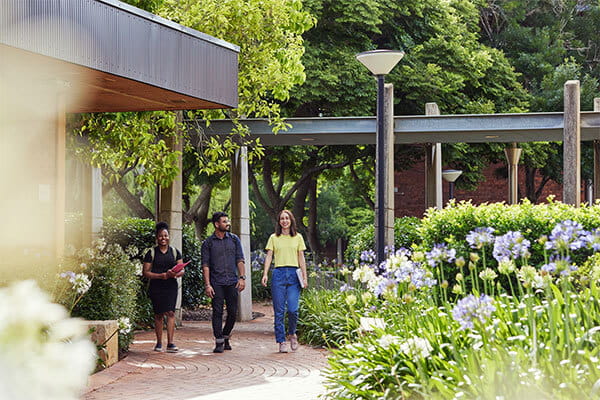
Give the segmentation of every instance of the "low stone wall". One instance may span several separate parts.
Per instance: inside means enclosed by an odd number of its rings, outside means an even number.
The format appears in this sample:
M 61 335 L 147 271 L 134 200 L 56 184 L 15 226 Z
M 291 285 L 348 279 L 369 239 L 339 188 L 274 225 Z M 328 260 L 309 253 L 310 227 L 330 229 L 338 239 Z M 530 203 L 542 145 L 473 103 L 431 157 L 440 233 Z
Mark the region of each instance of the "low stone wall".
M 103 347 L 98 350 L 98 356 L 102 360 L 106 369 L 118 361 L 118 324 L 116 320 L 102 320 L 100 321 L 85 321 L 89 331 L 91 331 L 91 340 L 97 345 L 103 345 Z

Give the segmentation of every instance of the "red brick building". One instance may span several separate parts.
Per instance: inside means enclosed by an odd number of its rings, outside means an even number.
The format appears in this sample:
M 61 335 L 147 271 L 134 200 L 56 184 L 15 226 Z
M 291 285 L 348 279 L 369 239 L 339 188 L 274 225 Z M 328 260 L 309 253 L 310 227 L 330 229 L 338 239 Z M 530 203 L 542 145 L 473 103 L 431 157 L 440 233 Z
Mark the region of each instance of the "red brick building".
M 395 217 L 409 216 L 422 217 L 425 211 L 425 165 L 423 161 L 416 164 L 412 169 L 395 173 Z M 485 180 L 481 182 L 476 190 L 463 190 L 455 188 L 455 197 L 456 201 L 465 200 L 471 200 L 475 204 L 508 201 L 508 179 L 497 178 L 495 172 L 498 168 L 505 167 L 505 164 L 497 163 L 489 166 L 484 172 Z M 550 195 L 554 195 L 556 200 L 562 200 L 562 186 L 553 181 L 549 181 L 545 186 L 539 201 L 544 201 Z M 524 170 L 519 168 L 519 193 L 525 193 L 524 180 Z M 449 195 L 449 183 L 443 180 L 443 204 L 447 203 Z M 541 182 L 541 175 L 535 179 Z

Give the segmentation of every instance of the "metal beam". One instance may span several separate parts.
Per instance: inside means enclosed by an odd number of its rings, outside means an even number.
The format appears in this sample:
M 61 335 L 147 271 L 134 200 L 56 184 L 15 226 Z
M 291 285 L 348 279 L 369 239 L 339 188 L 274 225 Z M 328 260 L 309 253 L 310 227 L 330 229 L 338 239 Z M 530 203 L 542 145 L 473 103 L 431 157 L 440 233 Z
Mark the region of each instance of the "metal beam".
M 457 143 L 502 142 L 507 143 L 516 142 L 563 141 L 563 112 L 548 113 L 498 114 L 470 115 L 413 116 L 395 116 L 394 121 L 395 144 L 421 143 Z M 316 117 L 314 118 L 290 118 L 285 121 L 291 126 L 287 131 L 283 131 L 273 134 L 267 120 L 259 119 L 249 119 L 241 121 L 250 128 L 251 137 L 260 138 L 263 145 L 336 145 L 375 144 L 376 117 L 336 117 L 328 118 Z M 600 128 L 600 112 L 581 112 L 581 140 L 586 141 L 598 139 Z M 191 125 L 206 135 L 226 135 L 232 130 L 232 123 L 228 120 L 215 120 L 207 127 L 201 123 Z

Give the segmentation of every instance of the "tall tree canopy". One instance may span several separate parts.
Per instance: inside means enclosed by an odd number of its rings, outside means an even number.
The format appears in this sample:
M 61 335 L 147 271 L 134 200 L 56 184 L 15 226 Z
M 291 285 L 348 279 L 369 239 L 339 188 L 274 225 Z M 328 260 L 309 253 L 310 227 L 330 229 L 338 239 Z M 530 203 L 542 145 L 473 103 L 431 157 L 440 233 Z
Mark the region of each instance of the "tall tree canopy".
M 301 59 L 304 51 L 302 33 L 313 25 L 313 18 L 304 11 L 301 0 L 207 0 L 199 2 L 194 0 L 128 0 L 131 4 L 140 7 L 174 21 L 240 46 L 239 65 L 239 107 L 234 110 L 187 113 L 186 118 L 221 118 L 226 115 L 235 119 L 241 116 L 268 118 L 275 131 L 285 126 L 280 114 L 280 103 L 287 100 L 291 89 L 305 80 L 305 74 Z M 177 154 L 172 153 L 165 144 L 165 137 L 173 135 L 175 131 L 184 129 L 184 125 L 175 123 L 175 113 L 160 112 L 156 113 L 127 113 L 86 115 L 72 124 L 85 140 L 74 141 L 79 156 L 103 168 L 113 185 L 123 186 L 118 179 L 125 173 L 136 170 L 136 184 L 149 189 L 157 183 L 168 184 L 178 172 L 176 165 Z M 224 141 L 208 140 L 199 145 L 198 141 L 184 135 L 186 156 L 184 170 L 195 174 L 194 178 L 184 177 L 184 181 L 196 184 L 209 174 L 221 174 L 228 170 L 229 157 L 239 146 L 239 141 L 233 140 Z M 259 144 L 250 153 L 250 157 L 261 154 L 261 148 Z M 188 211 L 193 213 L 203 208 L 191 203 Z M 239 124 L 235 133 L 243 136 L 245 128 Z M 185 190 L 188 195 L 197 190 L 196 186 Z

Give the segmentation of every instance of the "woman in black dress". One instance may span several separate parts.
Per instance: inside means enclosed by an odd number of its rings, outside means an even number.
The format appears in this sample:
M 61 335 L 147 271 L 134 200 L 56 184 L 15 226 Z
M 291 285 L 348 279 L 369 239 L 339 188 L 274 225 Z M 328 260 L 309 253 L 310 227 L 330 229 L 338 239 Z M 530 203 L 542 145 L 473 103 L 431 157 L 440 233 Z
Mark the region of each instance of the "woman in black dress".
M 154 351 L 162 351 L 162 335 L 164 318 L 166 315 L 167 321 L 167 352 L 177 352 L 178 350 L 173 341 L 175 325 L 175 307 L 177 298 L 178 284 L 176 279 L 184 274 L 183 270 L 177 273 L 173 272 L 172 269 L 175 265 L 182 262 L 182 257 L 180 251 L 169 246 L 169 226 L 164 222 L 159 222 L 156 226 L 156 238 L 157 246 L 146 253 L 143 262 L 143 274 L 150 280 L 149 295 L 153 306 L 155 317 L 154 315 L 155 330 L 157 341 Z

